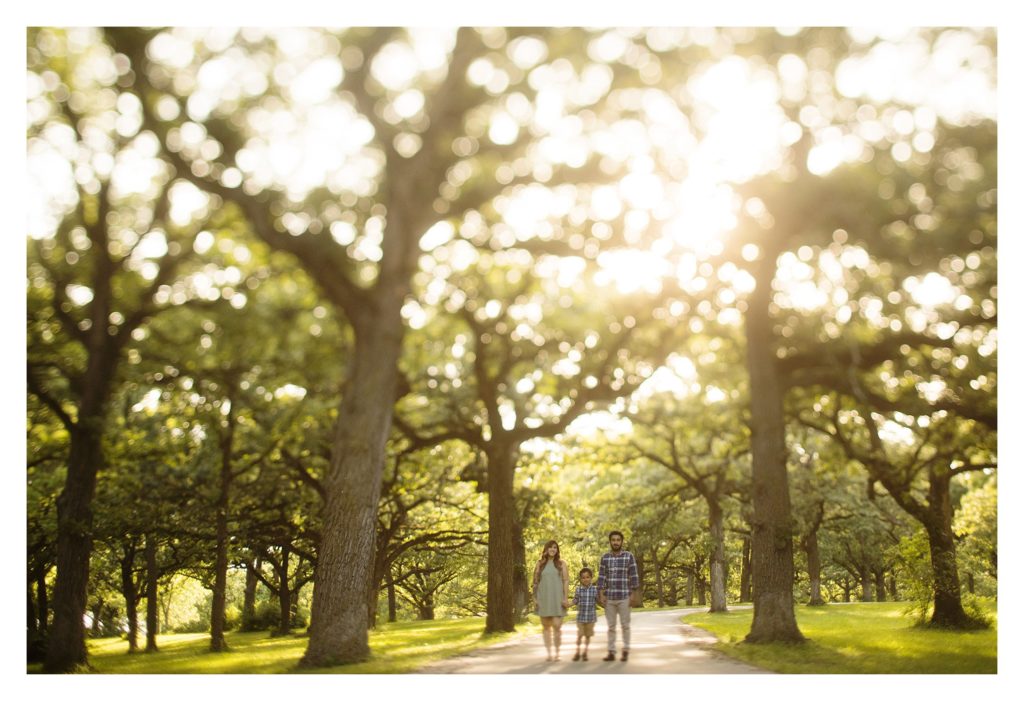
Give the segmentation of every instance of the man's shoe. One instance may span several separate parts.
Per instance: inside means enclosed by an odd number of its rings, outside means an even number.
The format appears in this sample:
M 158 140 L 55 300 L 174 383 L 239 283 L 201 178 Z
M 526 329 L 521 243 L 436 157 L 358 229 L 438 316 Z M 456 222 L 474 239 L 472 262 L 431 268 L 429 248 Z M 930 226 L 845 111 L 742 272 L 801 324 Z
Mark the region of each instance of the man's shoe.
M 574 661 L 579 661 L 581 656 L 579 652 L 576 652 L 572 659 Z
M 603 661 L 614 661 L 615 659 L 615 655 L 613 651 L 609 651 L 607 655 L 603 658 Z
M 582 656 L 582 661 L 586 661 L 588 660 L 588 656 L 587 653 L 583 653 Z
M 628 650 L 624 650 L 621 654 L 621 658 L 619 659 L 624 662 L 628 660 L 629 652 Z

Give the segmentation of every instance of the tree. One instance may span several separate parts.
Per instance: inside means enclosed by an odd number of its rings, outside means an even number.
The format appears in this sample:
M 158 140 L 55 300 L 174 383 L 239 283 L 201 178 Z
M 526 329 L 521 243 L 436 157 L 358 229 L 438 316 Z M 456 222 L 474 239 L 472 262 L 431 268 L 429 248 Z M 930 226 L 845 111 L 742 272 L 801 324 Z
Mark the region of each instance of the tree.
M 28 421 L 27 496 L 27 535 L 26 539 L 28 659 L 31 663 L 44 660 L 50 616 L 49 595 L 50 584 L 48 580 L 55 564 L 56 534 L 56 498 L 64 478 L 63 465 L 66 460 L 67 432 L 47 408 L 40 406 L 30 412 Z
M 345 47 L 324 76 L 336 76 L 304 109 L 330 113 L 348 144 L 334 155 L 354 168 L 344 181 L 321 174 L 323 187 L 287 186 L 282 180 L 254 175 L 245 151 L 263 146 L 261 117 L 284 99 L 296 105 L 302 100 L 262 63 L 263 52 L 276 53 L 275 36 L 256 31 L 237 34 L 230 59 L 190 31 L 142 32 L 110 29 L 104 36 L 128 61 L 124 76 L 136 87 L 144 126 L 158 138 L 166 160 L 199 189 L 239 208 L 255 233 L 273 248 L 295 255 L 350 329 L 355 339 L 333 443 L 331 469 L 325 478 L 324 541 L 315 581 L 312 631 L 304 665 L 359 661 L 368 655 L 365 599 L 370 586 L 375 515 L 384 466 L 384 451 L 398 387 L 397 365 L 405 329 L 402 314 L 428 231 L 447 220 L 460 222 L 475 209 L 527 183 L 549 181 L 567 167 L 588 175 L 601 163 L 625 164 L 621 156 L 588 151 L 582 165 L 573 154 L 540 159 L 536 179 L 528 170 L 543 139 L 524 109 L 538 94 L 538 80 L 553 71 L 570 72 L 575 91 L 566 112 L 593 107 L 608 96 L 608 79 L 641 88 L 657 81 L 657 74 L 639 72 L 632 54 L 610 73 L 607 60 L 592 60 L 579 53 L 593 34 L 582 30 L 464 29 L 436 38 L 427 33 L 389 29 L 352 29 L 336 35 L 311 31 L 304 36 L 314 53 Z M 182 90 L 197 87 L 201 67 L 226 62 L 260 80 L 226 100 L 185 99 Z M 435 52 L 435 64 L 397 73 L 387 71 L 421 44 Z M 593 249 L 611 235 L 603 234 L 571 249 Z M 189 44 L 191 58 L 181 66 L 175 48 Z M 645 49 L 642 63 L 656 70 L 657 58 Z M 576 176 L 558 176 L 572 185 Z M 313 58 L 296 58 L 303 67 Z
M 118 438 L 108 438 L 104 446 L 108 462 L 97 485 L 95 539 L 105 544 L 106 555 L 116 566 L 117 589 L 124 599 L 128 630 L 129 653 L 138 652 L 138 606 L 145 600 L 146 652 L 157 652 L 157 634 L 159 627 L 159 581 L 196 561 L 196 547 L 175 545 L 175 540 L 190 534 L 183 525 L 182 504 L 188 500 L 187 486 L 181 483 L 184 474 L 194 467 L 194 459 L 200 452 L 198 439 L 178 428 L 178 417 L 189 411 L 187 402 L 167 392 L 167 400 L 160 402 L 160 390 L 152 389 L 144 396 L 139 384 L 154 363 L 141 360 L 129 366 L 130 383 L 119 390 L 116 400 L 121 407 L 113 410 L 110 419 Z
M 844 418 L 840 417 L 838 403 L 824 412 L 830 423 L 817 425 L 840 443 L 849 458 L 862 464 L 868 474 L 869 495 L 873 496 L 875 483 L 881 484 L 903 510 L 923 525 L 927 533 L 933 576 L 934 608 L 930 624 L 942 627 L 969 628 L 977 623 L 963 610 L 953 530 L 953 508 L 950 496 L 950 483 L 954 477 L 969 472 L 991 472 L 995 467 L 992 448 L 980 426 L 970 421 L 963 421 L 940 411 L 922 426 L 913 418 L 895 416 L 895 421 L 887 421 L 870 411 L 862 415 L 855 409 Z M 905 442 L 886 444 L 880 433 L 880 424 L 892 422 L 909 432 Z
M 486 96 L 482 89 L 464 84 L 465 70 L 483 46 L 478 34 L 466 28 L 457 33 L 447 66 L 425 76 L 422 86 L 425 102 L 410 122 L 404 121 L 391 104 L 399 93 L 373 71 L 374 61 L 381 53 L 403 47 L 394 30 L 351 31 L 345 38 L 357 51 L 348 53 L 338 105 L 350 116 L 358 116 L 357 126 L 370 128 L 378 146 L 362 153 L 380 175 L 374 177 L 386 187 L 373 215 L 371 191 L 363 187 L 346 193 L 360 206 L 365 227 L 379 231 L 356 252 L 318 234 L 324 223 L 315 214 L 296 237 L 284 232 L 275 216 L 276 202 L 295 203 L 285 195 L 267 187 L 258 198 L 217 178 L 225 171 L 237 170 L 237 149 L 243 144 L 237 132 L 215 116 L 203 122 L 207 133 L 219 144 L 220 162 L 213 177 L 200 170 L 188 151 L 165 150 L 166 158 L 202 189 L 239 206 L 260 237 L 274 247 L 294 254 L 345 318 L 354 335 L 355 347 L 339 412 L 330 472 L 325 479 L 324 538 L 316 574 L 311 635 L 304 665 L 320 665 L 361 660 L 368 655 L 365 601 L 370 579 L 377 502 L 384 465 L 384 452 L 397 385 L 397 363 L 404 333 L 401 312 L 420 253 L 419 239 L 438 218 L 433 197 L 420 195 L 424 186 L 440 186 L 453 161 L 452 141 L 462 134 L 461 119 Z M 172 100 L 178 117 L 187 117 L 190 111 L 159 66 L 146 58 L 147 34 L 110 30 L 106 37 L 132 62 L 146 123 L 166 147 L 169 129 L 176 124 L 158 119 L 157 100 Z M 360 265 L 364 250 L 375 259 Z M 325 214 L 327 224 L 336 220 Z M 377 237 L 379 248 L 370 244 Z
M 246 551 L 240 558 L 246 572 L 246 588 L 243 606 L 243 627 L 253 619 L 256 583 L 261 582 L 277 599 L 279 616 L 272 635 L 288 635 L 294 625 L 293 614 L 302 588 L 312 580 L 321 533 L 319 511 L 322 501 L 316 489 L 309 486 L 311 481 L 318 485 L 309 472 L 304 473 L 308 480 L 296 475 L 296 468 L 302 466 L 299 457 L 309 414 L 304 397 L 303 411 L 287 424 L 287 431 L 272 453 L 255 468 L 255 477 L 241 488 L 234 506 L 236 523 L 234 530 L 239 541 L 245 543 Z
M 791 341 L 781 361 L 785 383 L 802 405 L 802 423 L 828 433 L 868 473 L 869 495 L 879 482 L 901 508 L 927 528 L 935 581 L 934 625 L 971 626 L 961 606 L 952 529 L 951 481 L 961 473 L 995 468 L 990 442 L 995 435 L 994 301 L 992 263 L 986 260 L 995 228 L 991 196 L 995 139 L 991 122 L 979 121 L 975 126 L 936 126 L 932 160 L 897 163 L 885 159 L 881 163 L 909 199 L 883 203 L 865 215 L 828 215 L 829 225 L 847 225 L 829 251 L 840 259 L 834 274 L 849 276 L 848 287 L 834 312 L 822 320 L 823 327 L 807 320 L 790 328 Z M 870 178 L 860 168 L 831 173 L 829 179 L 852 189 L 862 184 L 864 204 L 877 203 L 876 195 L 860 182 Z M 947 166 L 966 166 L 971 178 L 948 185 Z M 891 240 L 908 224 L 931 239 Z M 840 257 L 860 250 L 860 269 Z M 842 245 L 854 234 L 863 246 L 849 247 Z M 939 286 L 937 295 L 922 288 L 927 283 Z M 823 272 L 832 258 L 820 256 Z
M 735 411 L 728 402 L 720 404 L 688 399 L 677 403 L 663 400 L 630 417 L 638 428 L 631 441 L 634 449 L 644 458 L 663 467 L 678 477 L 702 499 L 708 510 L 708 532 L 711 542 L 710 560 L 711 612 L 725 612 L 727 608 L 727 569 L 725 539 L 725 499 L 744 485 L 745 476 L 743 459 L 748 451 L 748 437 L 745 431 L 735 426 L 737 420 Z
M 173 369 L 201 405 L 196 415 L 207 448 L 216 453 L 212 480 L 209 484 L 214 524 L 213 597 L 211 619 L 211 651 L 218 652 L 227 648 L 224 636 L 226 626 L 225 610 L 233 512 L 237 506 L 232 500 L 232 491 L 243 477 L 258 478 L 257 469 L 277 448 L 291 427 L 301 405 L 302 388 L 288 381 L 293 375 L 289 346 L 290 329 L 282 330 L 278 325 L 285 322 L 292 307 L 275 303 L 272 295 L 261 293 L 248 304 L 224 315 L 218 314 L 206 322 L 197 356 L 183 356 Z
M 116 549 L 108 545 L 94 547 L 90 563 L 90 577 L 87 595 L 90 623 L 88 633 L 89 637 L 97 638 L 125 635 L 126 614 L 124 605 L 119 605 L 117 599 L 124 596 L 121 587 L 121 572 Z
M 60 147 L 72 191 L 52 191 L 51 226 L 31 229 L 29 342 L 33 608 L 47 608 L 48 524 L 57 478 L 70 481 L 83 402 L 73 388 L 90 366 L 90 344 L 119 336 L 127 318 L 143 315 L 112 363 L 96 438 L 112 492 L 150 483 L 173 523 L 165 529 L 103 511 L 103 527 L 131 535 L 147 572 L 134 571 L 133 592 L 144 579 L 154 613 L 161 560 L 189 548 L 188 572 L 211 586 L 212 646 L 222 644 L 232 590 L 252 620 L 259 572 L 276 591 L 282 631 L 290 626 L 296 589 L 315 565 L 311 630 L 303 666 L 356 662 L 369 655 L 368 632 L 386 590 L 392 616 L 405 583 L 423 609 L 481 611 L 485 566 L 487 630 L 510 630 L 526 609 L 526 552 L 554 531 L 573 531 L 566 558 L 586 563 L 608 528 L 627 529 L 648 586 L 661 599 L 674 599 L 685 580 L 718 609 L 734 591 L 725 561 L 741 556 L 739 591 L 756 602 L 751 641 L 800 640 L 793 613 L 796 539 L 811 559 L 826 550 L 819 583 L 827 588 L 845 542 L 878 591 L 894 557 L 866 557 L 830 528 L 829 506 L 853 508 L 854 495 L 829 502 L 803 480 L 847 472 L 841 443 L 805 473 L 809 423 L 896 467 L 916 467 L 899 438 L 932 447 L 940 429 L 951 443 L 908 487 L 921 498 L 925 471 L 983 465 L 995 453 L 995 134 L 992 120 L 859 95 L 843 72 L 889 41 L 835 28 L 784 33 L 737 28 L 703 32 L 667 29 L 223 30 L 113 28 L 105 31 L 30 31 L 30 150 L 35 166 Z M 659 364 L 687 352 L 698 392 L 751 411 L 720 423 L 720 451 L 679 422 L 655 457 L 687 467 L 685 477 L 596 455 L 576 483 L 607 506 L 594 517 L 563 491 L 560 448 L 570 422 L 593 428 L 602 420 L 582 417 L 600 406 L 639 425 L 648 411 L 632 394 L 665 387 Z M 767 99 L 746 125 L 772 129 L 775 154 L 755 166 L 713 157 L 720 107 L 702 88 L 736 69 Z M 127 407 L 155 400 L 181 409 L 154 419 L 177 432 L 136 469 L 115 444 L 131 431 L 109 406 L 123 394 Z M 869 540 L 890 544 L 902 532 L 880 499 L 856 505 Z M 688 189 L 703 180 L 717 185 L 721 221 L 708 220 Z M 152 478 L 185 456 L 190 494 Z M 983 66 L 991 32 L 954 31 Z M 120 191 L 125 173 L 143 165 L 149 190 Z M 960 473 L 933 489 L 954 508 L 962 488 Z M 749 429 L 753 487 L 742 485 L 744 427 Z M 910 38 L 948 46 L 952 30 L 921 30 Z M 876 461 L 852 470 L 892 489 Z M 481 554 L 481 492 L 488 498 L 487 557 Z M 97 275 L 124 258 L 105 292 Z M 188 249 L 177 278 L 163 268 Z M 695 535 L 707 505 L 711 536 Z M 124 382 L 151 387 L 128 397 Z M 887 450 L 873 447 L 872 422 Z
M 136 120 L 137 101 L 120 87 L 100 91 L 108 71 L 117 76 L 116 62 L 105 46 L 80 41 L 90 30 L 29 30 L 29 71 L 37 78 L 44 73 L 55 78 L 52 90 L 39 83 L 29 128 L 29 161 L 54 160 L 63 165 L 50 191 L 57 206 L 49 222 L 30 236 L 28 388 L 32 398 L 50 408 L 69 433 L 66 479 L 57 501 L 56 579 L 53 592 L 54 617 L 47 650 L 46 672 L 67 672 L 87 663 L 83 628 L 96 480 L 103 463 L 103 436 L 111 397 L 119 381 L 118 370 L 128 349 L 145 336 L 145 325 L 156 315 L 190 300 L 188 275 L 195 267 L 195 239 L 216 216 L 213 210 L 188 211 L 174 200 L 178 192 L 172 175 L 152 163 L 152 154 Z M 138 170 L 146 179 L 137 186 L 125 182 L 126 171 Z M 104 75 L 74 70 L 87 61 Z
M 949 162 L 952 166 L 968 162 L 980 168 L 972 156 L 988 152 L 988 121 L 967 115 L 964 128 L 942 126 L 931 110 L 922 110 L 909 133 L 928 133 L 927 142 L 918 141 L 918 156 L 895 127 L 910 113 L 899 104 L 876 107 L 855 91 L 846 93 L 865 110 L 846 113 L 836 77 L 845 57 L 867 51 L 850 36 L 832 29 L 806 31 L 792 40 L 806 54 L 796 80 L 779 77 L 784 90 L 780 104 L 792 130 L 790 154 L 777 171 L 746 183 L 739 192 L 743 206 L 730 248 L 723 251 L 723 259 L 748 263 L 756 284 L 746 301 L 744 319 L 751 387 L 754 515 L 752 543 L 755 613 L 749 641 L 800 640 L 792 609 L 792 537 L 782 402 L 792 386 L 818 379 L 845 381 L 848 370 L 864 370 L 934 336 L 908 332 L 894 321 L 892 338 L 850 346 L 866 335 L 853 329 L 846 312 L 856 304 L 868 307 L 870 291 L 887 283 L 894 272 L 919 279 L 953 251 L 969 249 L 956 225 L 981 224 L 968 240 L 986 243 L 990 220 L 984 216 L 994 201 L 967 188 L 962 176 L 946 192 L 943 162 L 966 144 L 972 147 Z M 819 308 L 795 306 L 796 282 L 785 284 L 786 267 L 819 259 L 826 293 L 833 293 Z M 868 163 L 833 166 L 821 163 L 825 144 L 848 131 Z M 859 249 L 877 269 L 864 279 L 841 283 L 842 268 Z M 958 404 L 981 418 L 993 416 L 971 397 Z M 880 116 L 882 133 L 862 132 L 861 126 Z M 902 195 L 899 201 L 880 200 L 892 185 Z M 763 58 L 775 60 L 788 41 L 766 51 Z M 822 46 L 838 45 L 840 51 L 806 51 L 820 42 Z M 807 313 L 839 314 L 818 322 L 806 318 Z M 915 233 L 934 234 L 935 240 L 908 240 Z M 872 296 L 884 305 L 891 290 Z M 918 325 L 923 314 L 914 314 L 909 323 Z M 891 271 L 883 274 L 878 263 L 887 263 Z M 750 46 L 759 55 L 764 49 L 755 42 Z M 859 292 L 864 301 L 856 302 L 850 295 Z M 982 198 L 976 204 L 966 194 Z
M 486 455 L 486 476 L 478 481 L 488 496 L 489 599 L 487 631 L 514 630 L 516 609 L 524 610 L 529 591 L 521 522 L 516 515 L 515 472 L 523 442 L 537 438 L 551 438 L 563 432 L 577 418 L 599 405 L 627 398 L 668 353 L 674 341 L 667 333 L 674 328 L 671 321 L 653 318 L 663 298 L 629 297 L 594 298 L 595 287 L 586 279 L 563 288 L 541 282 L 537 274 L 546 268 L 518 258 L 511 268 L 483 254 L 471 271 L 450 276 L 434 307 L 457 315 L 461 328 L 446 328 L 413 386 L 409 405 L 420 425 L 415 429 L 401 417 L 398 427 L 428 442 L 457 437 Z M 571 314 L 558 305 L 575 304 Z
M 388 597 L 388 620 L 395 620 L 395 591 L 403 581 L 406 593 L 422 603 L 428 591 L 431 603 L 438 589 L 448 583 L 465 568 L 461 559 L 468 545 L 486 542 L 487 534 L 483 528 L 486 518 L 481 509 L 481 498 L 463 478 L 465 470 L 475 464 L 475 457 L 464 444 L 457 442 L 438 443 L 431 446 L 401 437 L 391 443 L 388 475 L 383 484 L 379 515 L 371 609 L 375 616 L 380 590 L 384 588 Z M 445 565 L 437 569 L 439 556 L 445 560 Z M 403 567 L 399 574 L 396 567 Z
M 789 469 L 793 476 L 794 516 L 798 524 L 799 534 L 798 544 L 805 557 L 809 591 L 808 606 L 825 605 L 822 595 L 822 573 L 825 562 L 823 557 L 821 541 L 823 537 L 831 538 L 832 531 L 840 534 L 855 513 L 870 505 L 863 496 L 863 489 L 856 480 L 856 468 L 846 461 L 845 456 L 830 440 L 815 431 L 799 427 L 792 427 L 791 432 Z

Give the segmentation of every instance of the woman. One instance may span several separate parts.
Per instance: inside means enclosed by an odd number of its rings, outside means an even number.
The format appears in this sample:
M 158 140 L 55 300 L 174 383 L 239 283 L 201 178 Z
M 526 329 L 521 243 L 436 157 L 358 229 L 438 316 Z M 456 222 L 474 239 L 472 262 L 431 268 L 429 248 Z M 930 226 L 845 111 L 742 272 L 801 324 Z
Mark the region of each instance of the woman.
M 560 559 L 559 544 L 551 539 L 544 546 L 542 555 L 535 568 L 533 579 L 533 586 L 536 611 L 542 620 L 543 636 L 548 661 L 559 660 L 562 621 L 568 610 L 568 597 L 569 575 L 566 563 Z M 552 639 L 553 637 L 554 655 L 552 657 Z

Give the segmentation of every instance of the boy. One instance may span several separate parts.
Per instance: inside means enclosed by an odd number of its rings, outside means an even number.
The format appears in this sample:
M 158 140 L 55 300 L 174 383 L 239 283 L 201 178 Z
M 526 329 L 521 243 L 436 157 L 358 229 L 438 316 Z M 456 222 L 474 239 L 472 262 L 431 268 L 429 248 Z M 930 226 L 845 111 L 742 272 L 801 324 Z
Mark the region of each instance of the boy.
M 592 585 L 593 571 L 585 566 L 579 573 L 580 584 L 576 587 L 572 603 L 578 607 L 578 612 L 576 620 L 577 631 L 576 652 L 572 660 L 577 661 L 581 659 L 587 661 L 590 638 L 593 637 L 596 618 L 597 587 Z M 580 642 L 585 638 L 584 648 L 581 657 L 580 648 Z

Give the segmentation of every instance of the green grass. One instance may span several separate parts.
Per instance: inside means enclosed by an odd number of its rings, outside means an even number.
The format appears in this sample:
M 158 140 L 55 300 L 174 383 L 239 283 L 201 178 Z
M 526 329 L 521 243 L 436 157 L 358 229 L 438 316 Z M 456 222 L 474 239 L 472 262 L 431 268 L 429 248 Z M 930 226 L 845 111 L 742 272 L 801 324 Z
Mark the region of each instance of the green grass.
M 298 669 L 297 665 L 307 646 L 308 638 L 302 635 L 272 637 L 266 632 L 241 633 L 229 632 L 226 637 L 229 651 L 221 653 L 209 653 L 209 634 L 172 634 L 158 636 L 159 653 L 127 655 L 128 642 L 115 638 L 89 640 L 89 662 L 96 674 L 232 674 L 313 672 L 355 674 L 411 672 L 426 664 L 472 650 L 538 632 L 541 625 L 533 619 L 513 633 L 483 635 L 483 618 L 468 618 L 455 620 L 421 621 L 383 624 L 370 633 L 371 659 L 363 663 L 310 670 Z M 28 665 L 28 673 L 41 672 L 41 664 Z
M 684 621 L 713 632 L 721 641 L 714 647 L 730 656 L 763 668 L 784 673 L 866 674 L 975 673 L 993 674 L 997 672 L 997 639 L 995 605 L 986 608 L 993 621 L 992 629 L 962 632 L 915 627 L 913 620 L 902 614 L 907 603 L 878 603 L 833 604 L 822 607 L 798 606 L 796 612 L 798 626 L 809 642 L 804 645 L 782 644 L 749 644 L 741 642 L 750 629 L 752 610 L 731 611 L 724 614 L 703 613 L 686 616 Z

